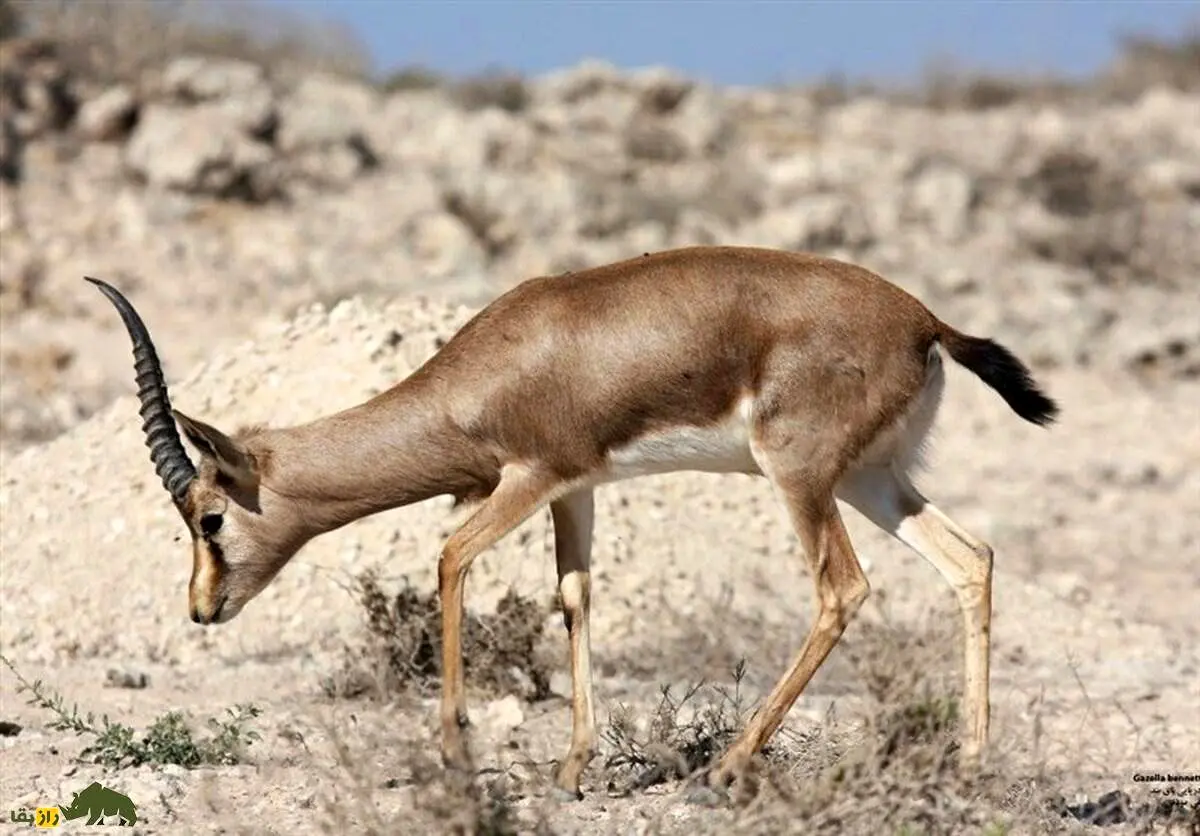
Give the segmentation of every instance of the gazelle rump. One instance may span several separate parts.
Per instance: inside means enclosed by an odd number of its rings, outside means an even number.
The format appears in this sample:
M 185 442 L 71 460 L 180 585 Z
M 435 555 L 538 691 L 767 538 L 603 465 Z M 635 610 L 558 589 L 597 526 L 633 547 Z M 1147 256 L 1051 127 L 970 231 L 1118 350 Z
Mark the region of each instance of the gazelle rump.
M 839 498 L 931 562 L 956 593 L 964 622 L 964 765 L 978 765 L 988 738 L 992 552 L 917 492 L 909 477 L 934 419 L 944 382 L 939 346 L 995 390 L 1022 419 L 1048 425 L 1058 412 L 1017 358 L 993 341 L 964 335 L 942 322 L 913 296 L 862 267 L 814 255 L 740 247 L 693 247 L 652 254 L 566 275 L 528 279 L 490 303 L 408 378 L 360 405 L 293 428 L 252 428 L 229 434 L 172 409 L 150 335 L 130 303 L 108 284 L 90 278 L 119 310 L 134 345 L 144 426 L 152 461 L 193 537 L 190 614 L 198 624 L 228 622 L 314 537 L 365 516 L 443 494 L 479 504 L 443 547 L 438 566 L 443 638 L 441 717 L 442 753 L 447 766 L 470 769 L 461 644 L 464 581 L 474 559 L 547 504 L 551 511 L 560 597 L 570 646 L 573 726 L 570 748 L 555 777 L 558 788 L 575 797 L 597 741 L 589 633 L 594 488 L 602 483 L 669 471 L 739 472 L 768 478 L 798 535 L 816 590 L 818 614 L 793 663 L 709 777 L 715 784 L 730 781 L 772 735 L 870 591 L 841 519 Z M 200 456 L 193 466 L 170 419 L 171 414 Z

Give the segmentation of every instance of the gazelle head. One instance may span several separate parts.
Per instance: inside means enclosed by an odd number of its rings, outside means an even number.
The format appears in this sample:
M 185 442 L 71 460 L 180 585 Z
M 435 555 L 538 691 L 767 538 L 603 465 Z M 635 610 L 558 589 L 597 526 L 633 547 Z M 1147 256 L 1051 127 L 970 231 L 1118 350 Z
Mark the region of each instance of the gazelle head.
M 232 436 L 172 409 L 161 366 L 147 327 L 129 301 L 117 290 L 101 280 L 89 278 L 118 310 L 132 341 L 143 429 L 154 468 L 192 535 L 193 566 L 189 586 L 189 605 L 192 621 L 202 624 L 225 623 L 238 614 L 247 602 L 263 590 L 309 537 L 302 515 L 286 498 L 270 490 L 262 479 L 268 459 L 265 446 L 257 443 L 254 432 Z M 199 454 L 198 466 L 189 458 L 176 427 L 176 422 Z

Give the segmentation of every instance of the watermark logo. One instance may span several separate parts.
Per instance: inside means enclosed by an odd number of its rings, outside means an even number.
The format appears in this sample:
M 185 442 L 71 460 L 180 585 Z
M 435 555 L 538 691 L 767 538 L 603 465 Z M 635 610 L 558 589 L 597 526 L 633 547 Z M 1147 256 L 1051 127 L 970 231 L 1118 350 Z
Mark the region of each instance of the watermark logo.
M 129 797 L 106 787 L 96 781 L 81 790 L 74 792 L 70 805 L 44 806 L 35 808 L 31 811 L 24 808 L 10 811 L 10 822 L 43 829 L 58 828 L 63 822 L 84 819 L 84 825 L 133 826 L 138 820 L 136 805 Z

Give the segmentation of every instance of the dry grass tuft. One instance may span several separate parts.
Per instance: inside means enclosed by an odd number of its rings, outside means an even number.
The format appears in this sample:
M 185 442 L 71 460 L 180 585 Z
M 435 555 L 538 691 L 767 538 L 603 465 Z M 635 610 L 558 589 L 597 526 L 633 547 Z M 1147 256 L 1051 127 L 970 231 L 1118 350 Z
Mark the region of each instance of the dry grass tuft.
M 441 616 L 437 592 L 420 593 L 406 583 L 393 595 L 382 588 L 375 572 L 366 571 L 355 579 L 351 589 L 363 610 L 367 637 L 361 647 L 349 648 L 341 670 L 323 680 L 322 686 L 327 696 L 349 698 L 370 694 L 382 697 L 397 694 L 433 695 L 440 690 L 441 652 Z M 510 589 L 498 604 L 495 614 L 480 615 L 467 611 L 464 623 L 463 640 L 464 663 L 468 684 L 492 695 L 516 693 L 533 702 L 550 695 L 551 661 L 541 646 L 549 608 Z

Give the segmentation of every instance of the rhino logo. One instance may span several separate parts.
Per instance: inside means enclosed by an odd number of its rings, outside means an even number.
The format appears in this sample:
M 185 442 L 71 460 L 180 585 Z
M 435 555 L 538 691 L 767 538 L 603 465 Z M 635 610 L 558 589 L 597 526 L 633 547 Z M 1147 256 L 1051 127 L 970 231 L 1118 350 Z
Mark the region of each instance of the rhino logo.
M 94 782 L 82 790 L 73 794 L 73 799 L 69 807 L 58 805 L 65 820 L 74 820 L 87 816 L 86 824 L 91 825 L 99 824 L 103 817 L 118 816 L 116 823 L 120 826 L 132 826 L 138 821 L 136 807 L 130 798 Z

